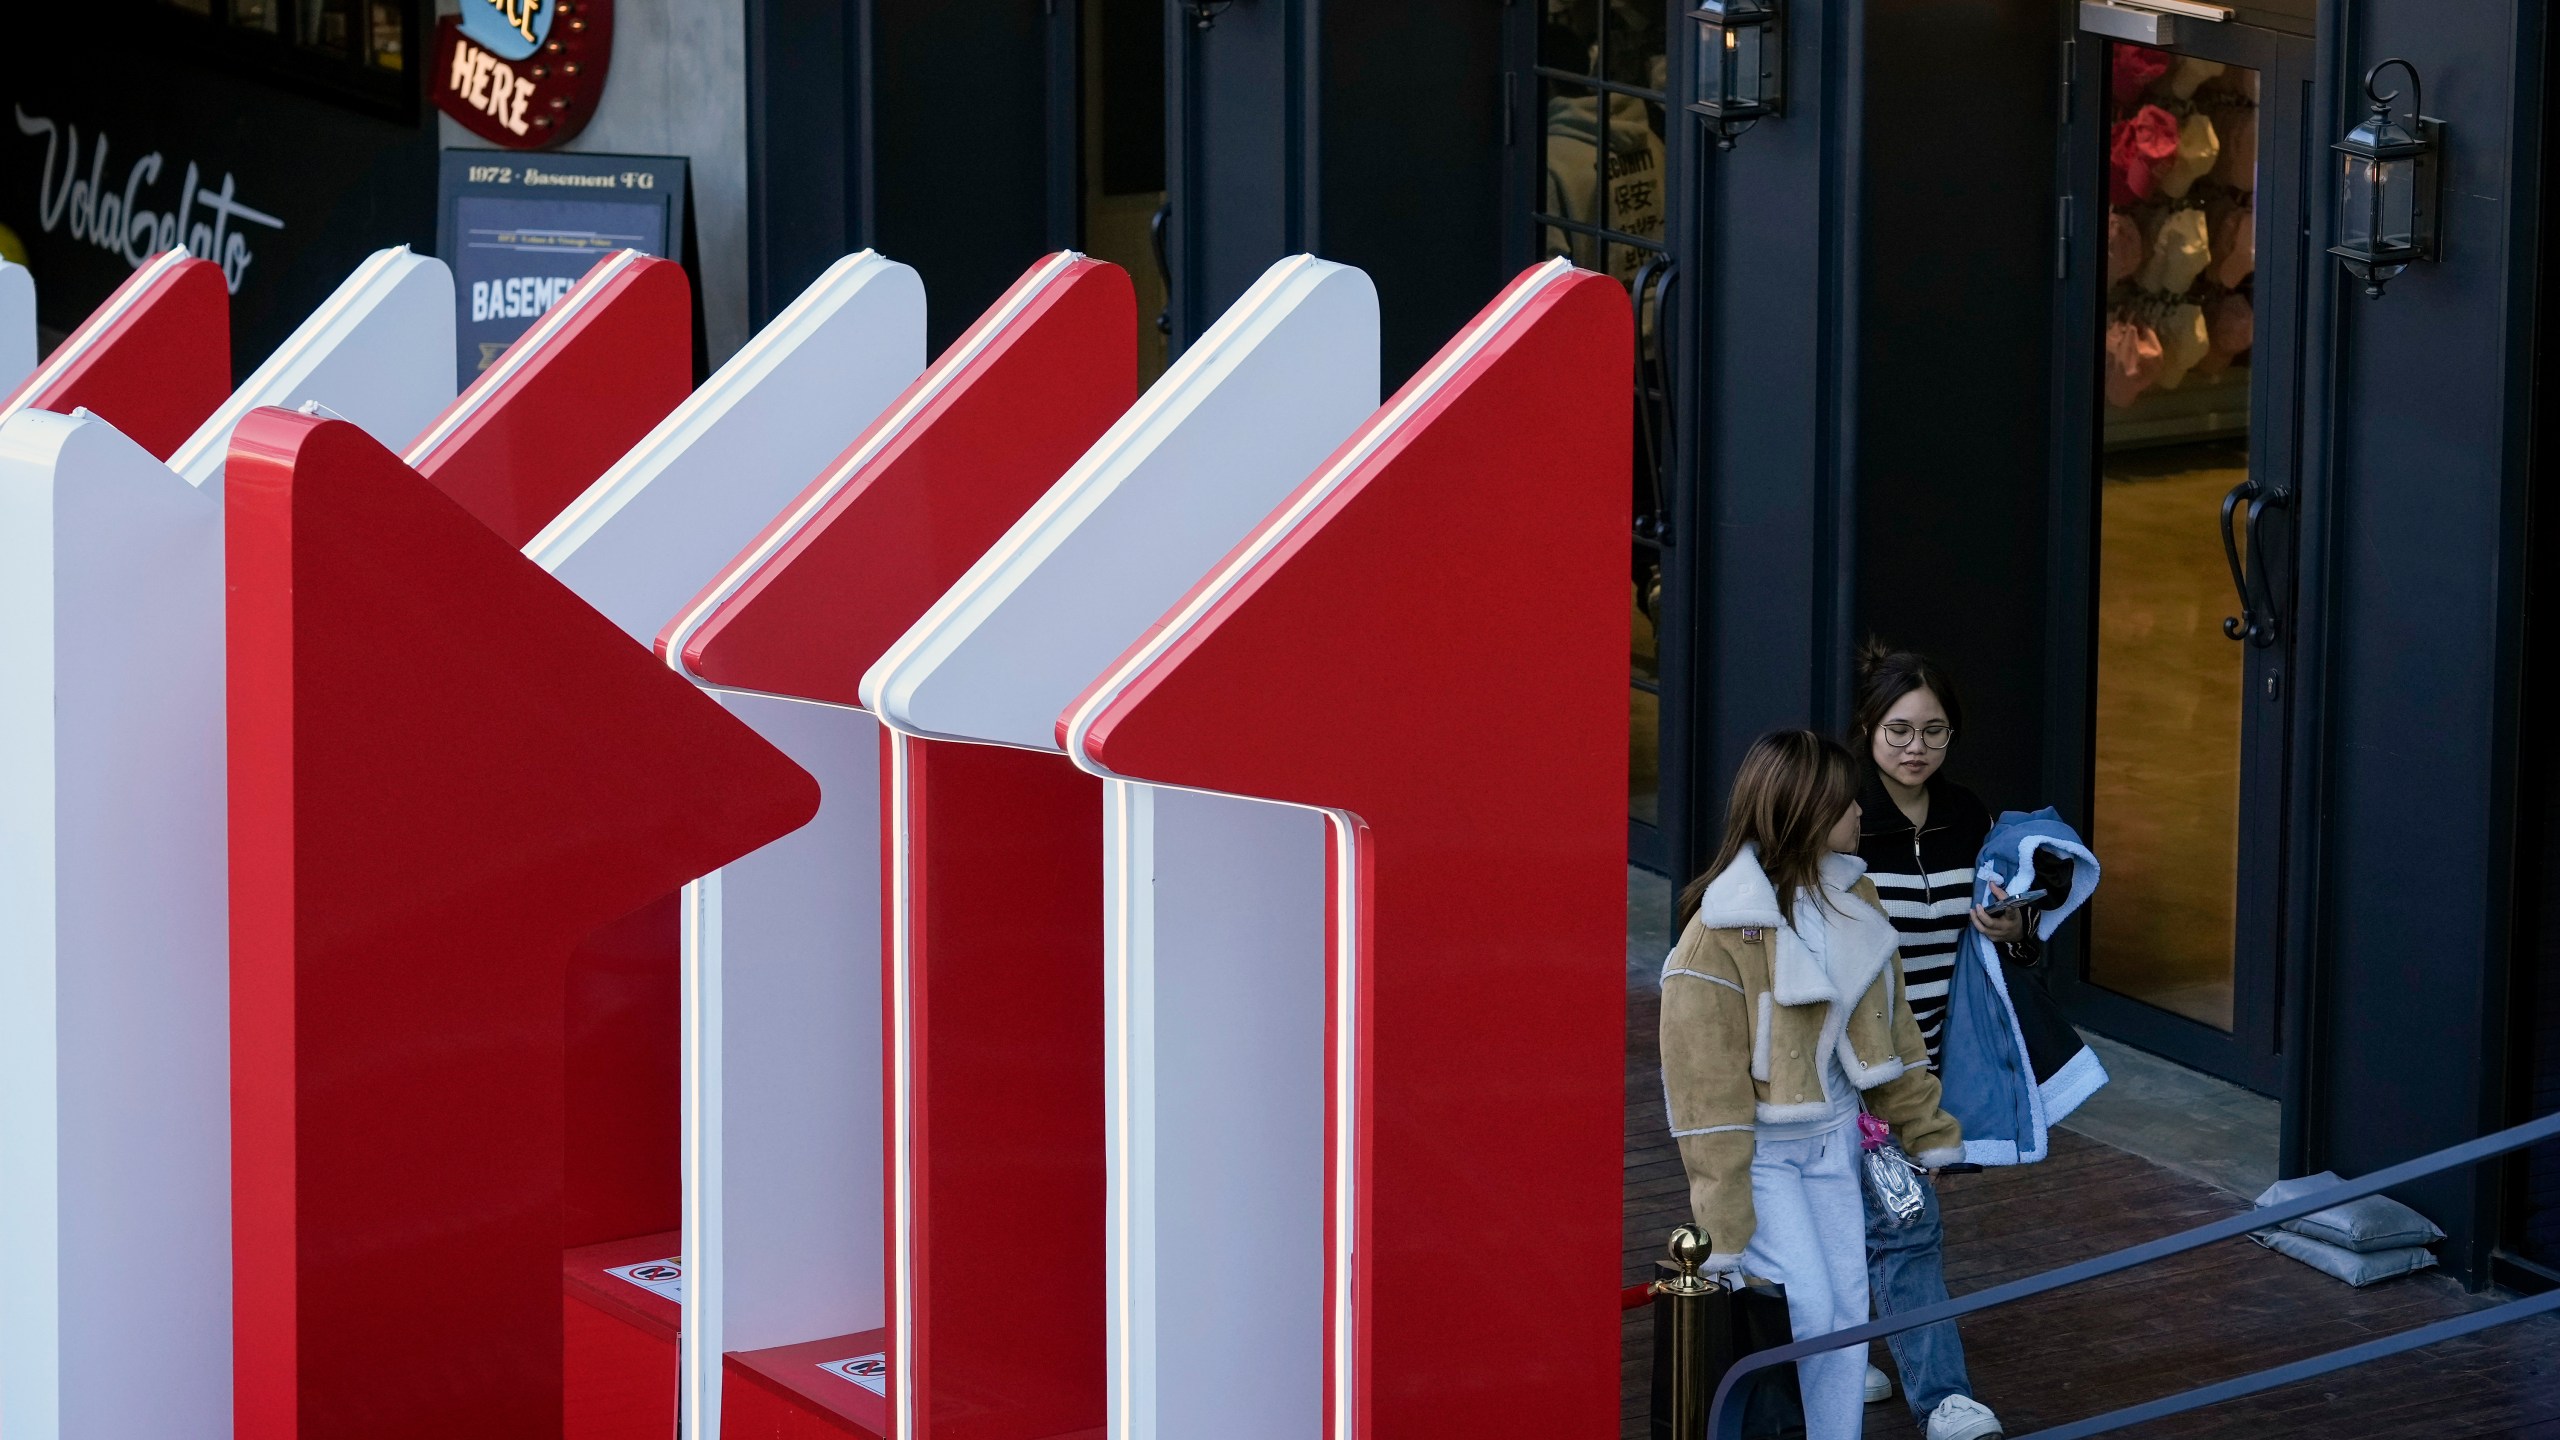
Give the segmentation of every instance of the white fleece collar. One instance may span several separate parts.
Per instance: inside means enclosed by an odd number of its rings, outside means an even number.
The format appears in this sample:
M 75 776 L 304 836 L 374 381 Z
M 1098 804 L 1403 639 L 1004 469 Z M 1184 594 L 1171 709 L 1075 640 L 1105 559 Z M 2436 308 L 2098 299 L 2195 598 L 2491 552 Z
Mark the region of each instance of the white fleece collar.
M 1865 863 L 1855 854 L 1835 853 L 1825 857 L 1821 871 L 1828 886 L 1844 893 L 1823 920 L 1831 962 L 1828 966 L 1779 915 L 1774 888 L 1757 861 L 1756 848 L 1747 844 L 1702 895 L 1698 920 L 1708 928 L 1765 927 L 1775 930 L 1771 993 L 1776 1003 L 1790 1005 L 1837 1001 L 1842 1008 L 1860 999 L 1896 952 L 1898 939 L 1889 919 L 1873 905 L 1845 892 L 1866 871 Z

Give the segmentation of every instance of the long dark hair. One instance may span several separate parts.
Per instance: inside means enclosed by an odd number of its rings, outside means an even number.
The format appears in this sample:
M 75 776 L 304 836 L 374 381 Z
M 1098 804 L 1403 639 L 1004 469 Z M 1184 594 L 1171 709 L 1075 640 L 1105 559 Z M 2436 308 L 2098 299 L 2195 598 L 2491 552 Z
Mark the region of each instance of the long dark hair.
M 1963 733 L 1963 707 L 1948 672 L 1930 657 L 1915 651 L 1896 649 L 1872 636 L 1859 649 L 1856 664 L 1858 682 L 1851 729 L 1851 744 L 1861 757 L 1871 757 L 1873 734 L 1895 704 L 1912 692 L 1926 688 L 1937 698 L 1954 733 Z
M 1775 890 L 1781 919 L 1792 926 L 1792 901 L 1800 889 L 1820 890 L 1820 864 L 1829 850 L 1827 833 L 1856 800 L 1859 783 L 1856 762 L 1843 745 L 1809 730 L 1784 730 L 1767 733 L 1754 742 L 1738 769 L 1730 797 L 1723 840 L 1712 866 L 1680 893 L 1679 906 L 1682 922 L 1695 913 L 1708 884 L 1735 862 L 1746 843 L 1756 848 L 1759 864 Z

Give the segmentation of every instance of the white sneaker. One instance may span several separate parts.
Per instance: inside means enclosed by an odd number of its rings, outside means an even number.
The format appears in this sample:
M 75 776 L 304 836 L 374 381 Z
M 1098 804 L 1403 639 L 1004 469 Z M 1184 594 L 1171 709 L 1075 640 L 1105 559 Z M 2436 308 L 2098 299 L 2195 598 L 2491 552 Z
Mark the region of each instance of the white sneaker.
M 1877 1404 L 1891 1399 L 1895 1393 L 1892 1381 L 1879 1367 L 1870 1364 L 1866 1366 L 1864 1384 L 1864 1399 L 1866 1404 Z
M 1993 1412 L 1968 1396 L 1954 1395 L 1943 1401 L 1929 1417 L 1926 1428 L 1926 1440 L 2001 1440 L 2004 1431 Z

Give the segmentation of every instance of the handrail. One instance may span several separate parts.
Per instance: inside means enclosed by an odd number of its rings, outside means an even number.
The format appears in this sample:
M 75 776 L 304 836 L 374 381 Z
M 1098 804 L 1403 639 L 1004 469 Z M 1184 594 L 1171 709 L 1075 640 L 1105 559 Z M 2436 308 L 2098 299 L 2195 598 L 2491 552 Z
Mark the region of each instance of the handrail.
M 2266 1228 L 2449 1169 L 2465 1166 L 2560 1136 L 2560 1111 L 2299 1197 L 1994 1288 L 1745 1356 L 1727 1372 L 1714 1397 L 1707 1431 L 1712 1440 L 1742 1440 L 1744 1401 L 1759 1375 L 1782 1364 L 1980 1312 Z M 2016 1440 L 2079 1440 L 2485 1329 L 2560 1309 L 2560 1290 L 2376 1340 L 2041 1431 Z

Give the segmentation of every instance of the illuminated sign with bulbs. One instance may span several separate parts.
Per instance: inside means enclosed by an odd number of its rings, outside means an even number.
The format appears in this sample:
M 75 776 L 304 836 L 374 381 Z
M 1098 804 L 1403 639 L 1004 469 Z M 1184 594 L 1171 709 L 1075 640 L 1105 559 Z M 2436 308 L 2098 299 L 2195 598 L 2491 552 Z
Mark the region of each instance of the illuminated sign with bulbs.
M 435 61 L 429 77 L 436 104 L 480 139 L 506 148 L 539 148 L 559 144 L 581 131 L 593 114 L 605 83 L 611 44 L 612 0 L 463 0 L 463 14 L 439 19 Z

